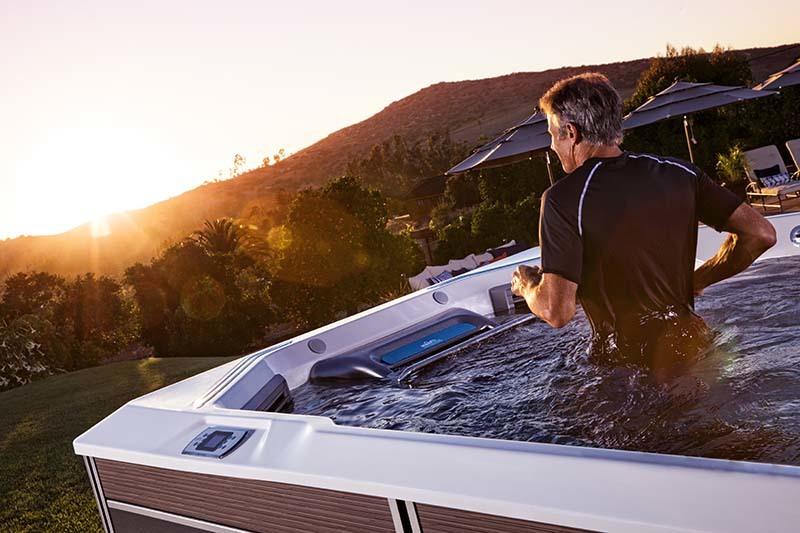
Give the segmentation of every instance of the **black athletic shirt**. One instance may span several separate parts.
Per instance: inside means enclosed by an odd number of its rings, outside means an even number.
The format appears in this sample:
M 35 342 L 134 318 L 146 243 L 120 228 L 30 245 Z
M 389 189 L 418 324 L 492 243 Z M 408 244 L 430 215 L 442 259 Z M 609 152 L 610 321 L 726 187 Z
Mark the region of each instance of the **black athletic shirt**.
M 595 337 L 626 332 L 633 336 L 641 329 L 642 317 L 667 311 L 693 315 L 693 277 L 699 221 L 720 230 L 741 202 L 734 194 L 718 185 L 693 164 L 678 159 L 646 154 L 625 152 L 620 156 L 609 158 L 593 158 L 549 188 L 543 196 L 540 222 L 541 266 L 545 273 L 557 274 L 578 284 L 578 297 L 591 323 Z

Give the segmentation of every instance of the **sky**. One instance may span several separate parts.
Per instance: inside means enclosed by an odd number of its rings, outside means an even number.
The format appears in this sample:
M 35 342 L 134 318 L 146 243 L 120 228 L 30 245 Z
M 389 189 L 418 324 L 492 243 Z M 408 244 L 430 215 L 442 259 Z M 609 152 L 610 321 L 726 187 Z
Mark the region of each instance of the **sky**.
M 481 1 L 272 1 L 72 1 L 0 0 L 0 237 L 58 233 L 113 212 L 143 207 L 228 173 L 235 153 L 244 155 L 250 168 L 282 147 L 291 154 L 348 125 L 366 119 L 391 103 L 436 82 L 484 78 L 516 72 L 627 60 L 659 54 L 667 43 L 711 49 L 715 43 L 741 48 L 797 42 L 800 19 L 793 0 L 773 0 L 754 17 L 752 2 L 699 0 L 591 2 Z

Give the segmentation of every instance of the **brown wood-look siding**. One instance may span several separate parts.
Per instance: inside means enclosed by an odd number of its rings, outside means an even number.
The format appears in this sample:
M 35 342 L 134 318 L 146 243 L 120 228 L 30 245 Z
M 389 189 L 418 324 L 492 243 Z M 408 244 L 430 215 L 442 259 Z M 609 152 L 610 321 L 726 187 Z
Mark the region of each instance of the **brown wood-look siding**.
M 98 459 L 96 465 L 106 498 L 166 512 L 251 531 L 268 533 L 373 532 L 391 533 L 395 531 L 387 498 L 383 498 L 279 483 L 193 473 Z
M 587 530 L 497 516 L 454 509 L 421 504 L 415 504 L 416 512 L 423 533 L 597 533 Z

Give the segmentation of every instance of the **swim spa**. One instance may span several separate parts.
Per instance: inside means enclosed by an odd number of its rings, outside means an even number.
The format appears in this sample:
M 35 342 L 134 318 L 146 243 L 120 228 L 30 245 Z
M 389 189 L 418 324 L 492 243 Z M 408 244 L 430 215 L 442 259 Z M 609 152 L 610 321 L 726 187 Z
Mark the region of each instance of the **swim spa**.
M 654 447 L 663 453 L 632 451 L 639 442 L 626 441 L 628 433 L 614 431 L 593 443 L 590 435 L 548 430 L 546 413 L 539 416 L 545 431 L 528 428 L 523 436 L 514 433 L 523 409 L 553 409 L 544 399 L 559 395 L 558 383 L 537 383 L 539 390 L 508 393 L 497 408 L 459 418 L 459 410 L 470 403 L 467 395 L 491 388 L 490 367 L 506 356 L 520 376 L 535 374 L 519 353 L 487 353 L 484 348 L 536 342 L 539 327 L 527 313 L 514 313 L 517 306 L 506 287 L 517 264 L 537 264 L 538 249 L 533 249 L 276 345 L 130 402 L 75 440 L 75 452 L 84 457 L 106 531 L 409 531 L 420 532 L 491 531 L 793 531 L 800 516 L 800 467 L 772 462 L 769 455 L 752 462 L 671 455 L 698 451 Z M 472 428 L 405 426 L 401 416 L 380 416 L 380 402 L 329 407 L 320 391 L 344 391 L 342 395 L 388 386 L 397 397 L 389 403 L 413 415 L 414 403 L 429 405 L 425 393 L 449 387 L 452 394 L 436 406 L 444 422 L 472 421 Z M 736 282 L 750 288 L 759 268 L 770 268 L 770 260 L 800 254 L 800 213 L 770 217 L 780 242 Z M 706 258 L 715 252 L 723 236 L 701 227 L 697 257 Z M 462 362 L 471 365 L 470 389 L 458 390 L 463 383 L 447 381 L 447 369 Z M 731 297 L 711 297 L 697 306 L 705 314 L 731 305 Z M 749 412 L 754 418 L 790 416 L 798 401 L 786 398 L 779 413 Z M 488 438 L 473 428 L 504 427 L 503 438 Z M 769 431 L 760 436 L 786 449 L 785 434 Z M 609 424 L 619 406 L 596 403 Z M 642 435 L 661 435 L 658 417 L 650 417 L 654 425 Z M 742 368 L 723 364 L 719 365 L 733 380 Z M 544 353 L 531 358 L 534 363 L 557 364 Z M 791 309 L 782 315 L 778 309 L 771 319 L 791 322 Z M 571 350 L 562 340 L 550 338 L 553 348 Z M 755 314 L 739 317 L 744 322 L 752 321 Z M 756 394 L 746 402 L 760 404 Z M 598 399 L 587 392 L 586 402 Z

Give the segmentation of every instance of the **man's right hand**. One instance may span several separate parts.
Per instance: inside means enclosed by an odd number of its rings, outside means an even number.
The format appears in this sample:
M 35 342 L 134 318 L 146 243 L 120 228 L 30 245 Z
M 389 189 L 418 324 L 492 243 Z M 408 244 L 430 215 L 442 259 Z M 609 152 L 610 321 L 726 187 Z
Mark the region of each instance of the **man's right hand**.
M 526 292 L 540 283 L 542 278 L 542 269 L 538 266 L 534 266 L 520 265 L 512 275 L 511 286 L 512 293 L 517 296 L 524 297 Z

